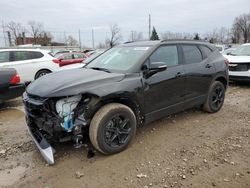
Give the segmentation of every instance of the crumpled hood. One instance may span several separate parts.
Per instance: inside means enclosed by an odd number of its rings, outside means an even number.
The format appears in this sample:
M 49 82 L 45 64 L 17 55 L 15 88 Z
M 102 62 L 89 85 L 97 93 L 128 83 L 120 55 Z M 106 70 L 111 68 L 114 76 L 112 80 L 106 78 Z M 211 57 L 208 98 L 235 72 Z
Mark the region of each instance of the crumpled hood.
M 225 55 L 225 59 L 226 57 L 228 59 L 230 63 L 245 63 L 249 62 L 250 64 L 250 56 L 239 56 Z
M 36 80 L 29 85 L 27 89 L 27 93 L 41 97 L 57 97 L 75 95 L 87 92 L 92 89 L 98 87 L 102 86 L 106 84 L 110 84 L 121 81 L 125 76 L 125 74 L 117 73 L 108 73 L 106 72 L 83 68 L 75 69 L 61 71 L 57 72 L 46 75 Z

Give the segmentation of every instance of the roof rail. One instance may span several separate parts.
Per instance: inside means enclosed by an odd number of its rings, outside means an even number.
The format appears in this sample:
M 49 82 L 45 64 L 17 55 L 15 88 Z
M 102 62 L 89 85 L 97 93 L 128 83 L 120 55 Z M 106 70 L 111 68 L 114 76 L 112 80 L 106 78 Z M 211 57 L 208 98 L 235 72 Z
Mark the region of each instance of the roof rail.
M 124 42 L 123 44 L 134 43 L 136 41 L 126 41 L 128 42 Z
M 165 40 L 161 40 L 160 42 L 164 42 L 173 41 L 186 41 L 199 42 L 208 42 L 204 40 L 200 40 L 186 39 L 163 39 Z

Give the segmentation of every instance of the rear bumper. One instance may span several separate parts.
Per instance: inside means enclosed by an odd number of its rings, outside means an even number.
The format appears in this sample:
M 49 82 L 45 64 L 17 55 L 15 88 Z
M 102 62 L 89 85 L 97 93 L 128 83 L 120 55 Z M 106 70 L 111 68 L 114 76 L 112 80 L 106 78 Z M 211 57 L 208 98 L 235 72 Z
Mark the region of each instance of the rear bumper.
M 23 84 L 16 84 L 18 85 L 14 85 L 10 86 L 2 91 L 0 91 L 0 101 L 3 101 L 13 99 L 21 96 L 25 90 L 25 85 Z

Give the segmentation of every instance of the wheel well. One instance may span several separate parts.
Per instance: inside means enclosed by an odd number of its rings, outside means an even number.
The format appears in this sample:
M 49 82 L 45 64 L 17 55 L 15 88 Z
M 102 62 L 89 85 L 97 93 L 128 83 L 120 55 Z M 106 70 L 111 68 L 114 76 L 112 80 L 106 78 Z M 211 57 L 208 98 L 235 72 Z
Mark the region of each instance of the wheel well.
M 218 79 L 217 77 L 215 81 L 220 81 L 222 83 L 224 83 L 222 84 L 226 87 L 224 88 L 227 88 L 228 82 L 226 78 L 222 77 L 218 77 Z
M 123 98 L 117 97 L 119 98 L 114 98 L 105 100 L 100 102 L 98 106 L 99 106 L 98 109 L 99 109 L 103 106 L 109 103 L 120 103 L 125 105 L 129 107 L 134 113 L 137 119 L 137 121 L 138 125 L 142 125 L 144 120 L 144 117 L 142 112 L 140 106 L 131 100 L 127 98 Z
M 36 79 L 38 74 L 38 73 L 42 71 L 44 71 L 53 72 L 51 70 L 47 69 L 40 69 L 40 70 L 36 72 L 35 77 Z

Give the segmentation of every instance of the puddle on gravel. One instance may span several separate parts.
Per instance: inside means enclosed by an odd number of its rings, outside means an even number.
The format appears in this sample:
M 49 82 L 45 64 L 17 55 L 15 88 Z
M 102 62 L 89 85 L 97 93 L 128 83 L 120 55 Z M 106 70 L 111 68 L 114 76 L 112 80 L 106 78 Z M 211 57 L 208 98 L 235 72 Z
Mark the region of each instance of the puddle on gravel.
M 25 167 L 19 166 L 17 167 L 12 169 L 8 169 L 0 171 L 0 186 L 10 186 L 12 185 L 21 178 L 22 178 L 24 173 L 25 173 L 26 169 Z

